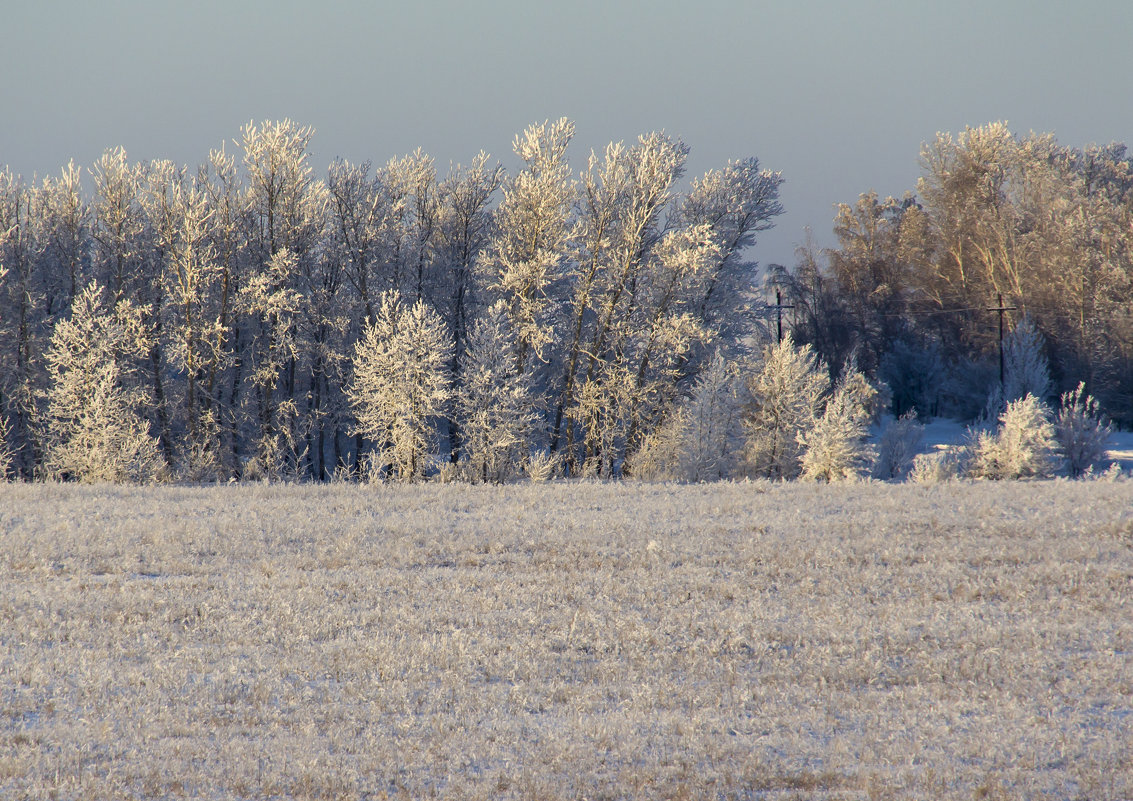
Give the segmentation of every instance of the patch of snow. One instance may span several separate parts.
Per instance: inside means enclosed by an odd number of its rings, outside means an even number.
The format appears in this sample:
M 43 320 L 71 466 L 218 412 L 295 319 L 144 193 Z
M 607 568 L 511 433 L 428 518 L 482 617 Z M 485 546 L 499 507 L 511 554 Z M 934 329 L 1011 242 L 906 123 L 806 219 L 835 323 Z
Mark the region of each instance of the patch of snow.
M 1128 471 L 1133 470 L 1133 431 L 1115 431 L 1111 434 L 1108 444 L 1107 457 L 1117 463 L 1122 471 Z

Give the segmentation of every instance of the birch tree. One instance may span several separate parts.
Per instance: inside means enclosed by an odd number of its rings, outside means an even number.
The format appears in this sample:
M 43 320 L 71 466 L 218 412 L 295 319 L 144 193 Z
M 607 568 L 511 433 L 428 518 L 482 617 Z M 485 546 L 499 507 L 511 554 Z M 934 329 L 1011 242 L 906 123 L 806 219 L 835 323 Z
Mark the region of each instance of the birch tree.
M 526 371 L 531 358 L 542 358 L 544 350 L 553 338 L 551 285 L 559 277 L 568 256 L 572 207 L 575 197 L 575 189 L 566 160 L 566 150 L 575 132 L 574 124 L 563 118 L 530 126 L 514 140 L 513 150 L 527 166 L 503 186 L 503 197 L 496 215 L 496 227 L 481 264 L 491 296 L 506 301 L 512 329 L 517 339 L 516 371 Z
M 580 463 L 574 447 L 576 428 L 583 434 L 584 446 L 580 464 L 594 461 L 600 474 L 612 472 L 624 450 L 624 437 L 630 430 L 637 364 L 621 358 L 640 298 L 636 294 L 637 281 L 654 257 L 654 249 L 664 235 L 664 212 L 673 195 L 673 183 L 681 176 L 688 148 L 678 140 L 656 133 L 641 137 L 634 148 L 612 143 L 601 161 L 593 154 L 582 181 L 579 226 L 579 262 L 569 309 L 562 395 L 556 410 L 552 446 L 557 448 L 562 434 L 569 467 Z

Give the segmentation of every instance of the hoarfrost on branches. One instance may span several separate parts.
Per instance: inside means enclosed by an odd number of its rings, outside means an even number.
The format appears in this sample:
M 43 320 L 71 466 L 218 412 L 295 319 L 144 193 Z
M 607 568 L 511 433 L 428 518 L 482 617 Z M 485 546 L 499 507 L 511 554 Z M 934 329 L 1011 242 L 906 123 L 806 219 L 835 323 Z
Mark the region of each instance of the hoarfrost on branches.
M 139 413 L 145 406 L 146 396 L 135 380 L 134 360 L 148 351 L 150 339 L 140 320 L 140 313 L 127 301 L 120 301 L 112 311 L 105 310 L 102 288 L 94 282 L 76 297 L 70 318 L 57 324 L 46 360 L 51 382 L 43 424 L 44 468 L 48 477 L 93 482 L 149 482 L 158 479 L 163 467 L 156 440 L 150 436 L 147 423 Z
M 447 371 L 451 347 L 439 317 L 421 299 L 407 307 L 396 292 L 386 292 L 381 297 L 375 323 L 367 328 L 355 349 L 353 382 L 347 392 L 357 420 L 356 431 L 374 443 L 375 449 L 371 455 L 370 474 L 373 478 L 390 477 L 400 481 L 416 481 L 424 476 L 432 432 L 432 419 L 446 411 L 451 394 Z
M 1053 475 L 1057 466 L 1057 445 L 1050 409 L 1031 393 L 1023 398 L 1010 402 L 999 419 L 999 428 L 997 432 L 982 431 L 977 434 L 970 471 L 974 477 L 996 479 L 1047 478 Z
M 797 477 L 801 469 L 802 445 L 798 436 L 813 427 L 820 415 L 830 382 L 824 364 L 818 359 L 810 345 L 797 346 L 789 334 L 779 343 L 765 348 L 761 362 L 749 379 L 750 406 L 745 421 L 747 467 L 754 476 L 776 479 L 791 479 Z
M 1066 464 L 1066 470 L 1071 477 L 1076 478 L 1103 462 L 1106 452 L 1106 444 L 1112 432 L 1112 427 L 1102 414 L 1098 403 L 1092 396 L 1085 394 L 1085 383 L 1080 381 L 1076 389 L 1062 394 L 1060 407 L 1055 422 L 1055 437 Z
M 515 370 L 515 340 L 505 302 L 499 301 L 471 328 L 462 370 L 462 383 L 456 394 L 456 409 L 462 435 L 461 444 L 468 461 L 469 477 L 475 481 L 501 483 L 519 471 L 539 421 L 528 375 Z
M 802 478 L 829 482 L 859 478 L 867 471 L 875 455 L 866 442 L 866 433 L 874 411 L 873 405 L 878 392 L 859 371 L 847 366 L 827 402 L 824 412 L 809 429 L 801 431 L 797 436 L 804 449 L 800 462 Z

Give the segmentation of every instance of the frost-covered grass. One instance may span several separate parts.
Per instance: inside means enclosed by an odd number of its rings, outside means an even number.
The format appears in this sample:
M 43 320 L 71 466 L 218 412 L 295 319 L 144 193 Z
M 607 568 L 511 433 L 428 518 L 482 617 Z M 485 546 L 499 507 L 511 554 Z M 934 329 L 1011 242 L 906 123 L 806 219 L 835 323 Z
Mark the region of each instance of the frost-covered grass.
M 249 486 L 136 488 L 26 485 L 0 486 L 0 797 L 7 798 L 785 798 L 1133 798 L 1133 481 L 896 485 L 553 483 L 506 486 Z

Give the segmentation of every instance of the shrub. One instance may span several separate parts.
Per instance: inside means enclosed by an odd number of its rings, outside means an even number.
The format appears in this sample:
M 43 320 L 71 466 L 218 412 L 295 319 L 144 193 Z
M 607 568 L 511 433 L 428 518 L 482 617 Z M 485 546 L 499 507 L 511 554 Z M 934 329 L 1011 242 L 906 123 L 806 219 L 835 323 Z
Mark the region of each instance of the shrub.
M 1084 395 L 1084 383 L 1079 383 L 1076 389 L 1065 393 L 1061 397 L 1060 409 L 1055 424 L 1055 437 L 1065 460 L 1067 473 L 1075 479 L 1104 461 L 1106 445 L 1112 431 L 1111 426 L 1101 413 L 1098 403 L 1092 396 Z
M 944 452 L 924 453 L 918 454 L 913 458 L 911 468 L 908 474 L 908 481 L 921 484 L 934 484 L 957 479 L 963 474 L 964 455 L 959 451 L 948 450 Z
M 880 479 L 904 479 L 912 468 L 924 438 L 924 426 L 918 421 L 916 410 L 913 409 L 887 425 L 882 432 L 878 442 L 877 455 L 873 468 L 873 477 Z
M 970 472 L 973 477 L 996 479 L 1046 478 L 1053 475 L 1057 464 L 1056 453 L 1057 445 L 1048 407 L 1032 394 L 1028 393 L 1024 398 L 1010 402 L 999 419 L 1000 423 L 998 432 L 983 431 L 977 435 Z
M 524 466 L 524 469 L 530 481 L 540 483 L 550 480 L 557 472 L 560 464 L 560 460 L 557 454 L 552 454 L 545 450 L 531 452 Z

